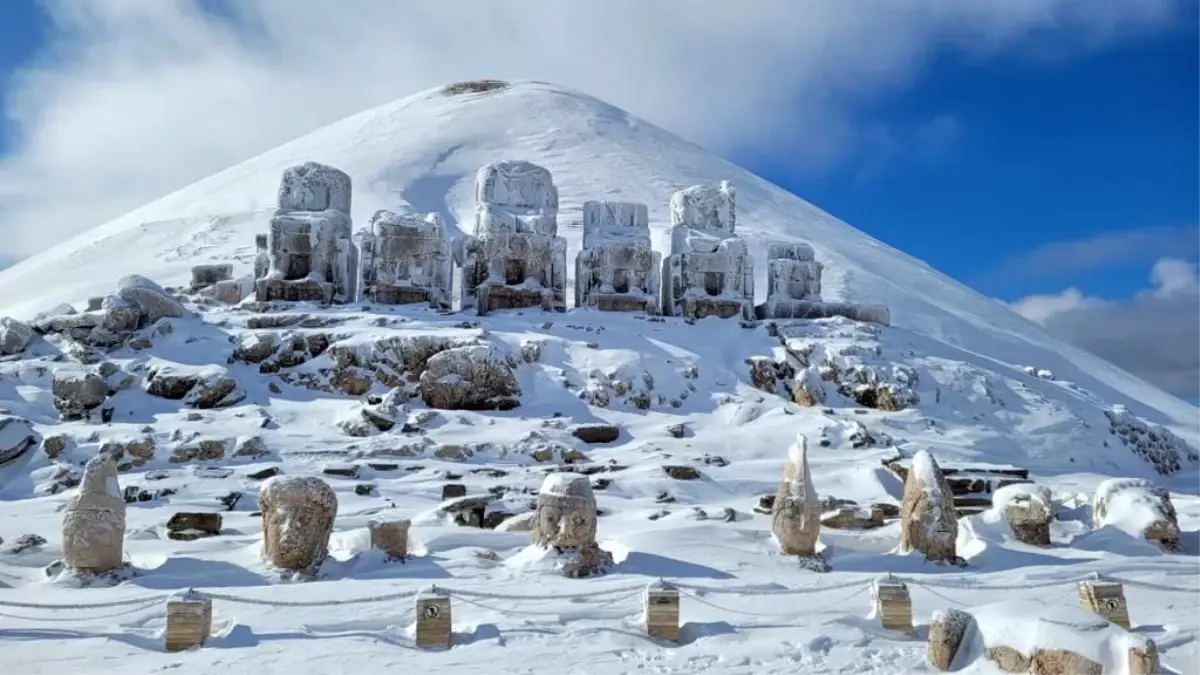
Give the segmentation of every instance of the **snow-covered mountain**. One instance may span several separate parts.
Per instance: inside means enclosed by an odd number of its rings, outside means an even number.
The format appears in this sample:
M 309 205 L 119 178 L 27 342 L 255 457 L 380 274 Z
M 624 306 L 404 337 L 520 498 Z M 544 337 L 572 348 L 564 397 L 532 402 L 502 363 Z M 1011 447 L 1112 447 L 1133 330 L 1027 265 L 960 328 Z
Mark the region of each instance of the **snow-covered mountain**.
M 669 196 L 678 189 L 728 180 L 737 188 L 737 234 L 750 244 L 761 290 L 768 242 L 809 242 L 824 265 L 823 298 L 884 304 L 891 310 L 890 328 L 837 319 L 793 322 L 774 334 L 711 318 L 693 324 L 575 310 L 562 314 L 440 315 L 420 308 L 336 307 L 264 314 L 181 295 L 192 315 L 169 318 L 97 353 L 72 347 L 69 331 L 54 331 L 0 365 L 0 406 L 29 421 L 43 439 L 62 439 L 0 465 L 0 594 L 46 604 L 103 601 L 192 586 L 253 598 L 333 600 L 407 591 L 426 584 L 521 595 L 583 592 L 664 577 L 730 584 L 831 585 L 888 571 L 924 579 L 968 605 L 1002 599 L 1006 593 L 965 589 L 967 576 L 1010 586 L 1024 579 L 1065 580 L 1098 571 L 1194 589 L 1200 507 L 1195 488 L 1200 410 L 1088 353 L 1061 342 L 1012 311 L 729 162 L 590 96 L 545 83 L 517 82 L 491 92 L 450 94 L 436 88 L 347 118 L 187 187 L 0 272 L 0 315 L 28 321 L 58 305 L 110 294 L 124 276 L 136 273 L 170 288 L 186 288 L 196 264 L 234 263 L 236 276 L 252 271 L 256 235 L 266 232 L 282 170 L 311 160 L 350 174 L 356 228 L 379 209 L 441 213 L 457 237 L 471 231 L 475 172 L 488 161 L 524 159 L 550 169 L 561 196 L 559 227 L 572 260 L 582 246 L 581 204 L 594 198 L 646 203 L 657 248 L 665 248 Z M 240 672 L 378 670 L 390 663 L 456 672 L 517 670 L 532 662 L 556 671 L 618 672 L 649 668 L 685 672 L 909 671 L 922 668 L 923 642 L 885 633 L 847 611 L 833 591 L 814 600 L 822 610 L 792 609 L 786 596 L 724 597 L 718 604 L 751 613 L 793 615 L 770 625 L 698 602 L 686 606 L 691 636 L 675 651 L 645 642 L 628 624 L 636 610 L 596 610 L 558 602 L 554 621 L 526 627 L 508 599 L 455 607 L 456 649 L 439 656 L 397 651 L 410 618 L 389 604 L 330 607 L 310 616 L 218 601 L 220 636 L 198 653 L 171 657 L 151 650 L 163 618 L 157 606 L 118 627 L 124 638 L 105 643 L 106 620 L 79 610 L 74 641 L 47 629 L 17 659 L 21 672 L 66 672 L 74 660 L 103 652 L 124 668 L 149 670 L 182 658 L 186 669 L 210 669 L 219 661 Z M 819 577 L 788 564 L 770 544 L 771 517 L 754 513 L 760 497 L 774 492 L 786 451 L 798 432 L 808 435 L 816 492 L 860 504 L 898 504 L 902 483 L 880 462 L 928 448 L 946 466 L 1023 470 L 1054 494 L 1053 547 L 1040 550 L 995 534 L 995 509 L 959 522 L 964 571 L 886 554 L 896 544 L 898 524 L 822 531 L 833 573 Z M 546 470 L 571 462 L 619 467 L 596 474 L 601 538 L 618 563 L 604 581 L 565 581 L 528 562 L 524 533 L 459 527 L 443 502 L 443 483 L 465 483 L 469 493 L 502 495 L 487 512 L 523 511 Z M 42 569 L 63 554 L 58 509 L 81 463 L 107 444 L 126 448 L 121 484 L 160 496 L 129 506 L 125 555 L 139 574 L 116 589 L 80 591 Z M 394 348 L 420 336 L 483 344 L 512 357 L 521 405 L 508 412 L 433 411 L 416 403 L 390 408 L 374 399 L 396 385 L 369 361 Z M 288 474 L 329 473 L 340 503 L 326 580 L 265 594 L 250 588 L 274 581 L 260 560 L 255 474 L 271 466 Z M 1181 555 L 1091 528 L 1086 508 L 1098 483 L 1109 477 L 1146 478 L 1170 488 L 1183 532 Z M 784 363 L 800 354 L 848 370 L 861 367 L 898 381 L 909 401 L 902 411 L 870 409 L 829 380 L 825 403 L 805 408 L 788 399 Z M 1176 668 L 1198 658 L 1196 612 L 1157 591 L 1128 586 L 1132 610 Z M 65 369 L 97 371 L 109 385 L 112 420 L 63 421 L 54 383 Z M 365 523 L 382 512 L 413 519 L 414 558 L 405 566 L 375 564 L 366 558 Z M 190 542 L 164 538 L 163 524 L 176 511 L 223 511 L 222 535 Z M 598 445 L 572 434 L 582 422 L 614 425 L 618 438 Z M 913 588 L 916 622 L 947 603 Z M 179 397 L 149 392 L 171 374 L 192 382 Z M 347 358 L 366 389 L 332 383 Z M 11 543 L 25 533 L 47 542 L 15 554 Z M 315 654 L 288 634 L 334 641 Z M 196 401 L 224 383 L 233 383 L 212 407 Z M 34 621 L 0 617 L 0 635 Z M 280 361 L 298 343 L 307 356 Z M 366 424 L 381 414 L 395 424 Z

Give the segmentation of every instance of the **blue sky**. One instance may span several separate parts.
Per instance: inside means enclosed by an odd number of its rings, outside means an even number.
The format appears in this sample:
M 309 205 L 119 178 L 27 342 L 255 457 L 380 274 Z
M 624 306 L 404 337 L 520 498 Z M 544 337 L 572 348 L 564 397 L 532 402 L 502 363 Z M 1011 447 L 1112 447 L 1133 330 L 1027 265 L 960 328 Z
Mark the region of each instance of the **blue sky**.
M 357 0 L 353 12 L 325 13 L 316 32 L 299 4 L 328 9 L 323 0 L 39 3 L 11 0 L 0 6 L 0 91 L 7 116 L 0 138 L 0 182 L 21 185 L 22 209 L 62 205 L 64 192 L 75 210 L 53 219 L 64 223 L 101 221 L 331 120 L 431 85 L 486 71 L 577 86 L 706 145 L 860 228 L 1014 308 L 1059 334 L 1188 399 L 1200 394 L 1200 302 L 1194 265 L 1200 252 L 1200 100 L 1200 1 L 1160 0 L 933 3 L 831 2 L 693 3 L 698 24 L 683 27 L 673 2 L 541 3 L 541 26 L 572 26 L 570 44 L 554 42 L 526 24 L 505 25 L 506 15 L 472 23 L 485 5 L 415 0 L 401 8 L 385 0 Z M 16 232 L 22 244 L 0 257 L 19 257 L 48 243 L 40 226 Z M 397 29 L 438 36 L 426 45 L 396 39 Z M 314 87 L 324 94 L 304 106 L 282 105 Z M 706 63 L 679 56 L 696 52 L 696 39 L 715 55 Z M 89 156 L 107 164 L 107 175 L 79 168 Z M 0 215 L 23 223 L 11 203 L 0 202 Z M 248 126 L 265 109 L 280 119 Z M 726 95 L 708 95 L 718 77 Z

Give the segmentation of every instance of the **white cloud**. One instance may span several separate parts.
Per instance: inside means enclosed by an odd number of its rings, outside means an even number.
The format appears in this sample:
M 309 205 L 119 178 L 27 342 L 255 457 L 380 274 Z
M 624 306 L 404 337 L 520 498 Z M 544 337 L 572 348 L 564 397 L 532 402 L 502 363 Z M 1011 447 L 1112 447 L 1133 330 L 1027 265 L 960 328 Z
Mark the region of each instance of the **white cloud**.
M 758 149 L 817 166 L 836 160 L 857 135 L 854 104 L 909 82 L 932 50 L 951 45 L 979 58 L 1032 43 L 1067 52 L 1171 27 L 1182 0 L 1128 0 L 1103 4 L 1087 0 L 928 0 L 901 2 L 827 0 L 731 2 L 716 0 L 404 0 L 171 0 L 55 0 L 47 4 L 55 31 L 45 56 L 18 74 L 8 93 L 7 126 L 15 135 L 14 152 L 0 160 L 0 232 L 7 255 L 26 255 L 323 124 L 433 85 L 483 77 L 547 80 L 581 89 L 718 150 Z M 224 17 L 204 10 L 223 6 Z
M 1200 274 L 1195 263 L 1179 259 L 1165 258 L 1155 263 L 1150 276 L 1153 287 L 1128 299 L 1110 300 L 1087 296 L 1074 287 L 1057 294 L 1027 296 L 1010 305 L 1015 311 L 1041 324 L 1055 336 L 1084 348 L 1136 375 L 1182 397 L 1200 396 Z
M 1159 226 L 1104 232 L 1083 239 L 1049 242 L 1029 251 L 1008 258 L 986 276 L 993 282 L 1016 279 L 1059 277 L 1126 264 L 1142 264 L 1183 251 L 1194 251 L 1200 248 L 1200 228 L 1194 225 L 1182 226 Z

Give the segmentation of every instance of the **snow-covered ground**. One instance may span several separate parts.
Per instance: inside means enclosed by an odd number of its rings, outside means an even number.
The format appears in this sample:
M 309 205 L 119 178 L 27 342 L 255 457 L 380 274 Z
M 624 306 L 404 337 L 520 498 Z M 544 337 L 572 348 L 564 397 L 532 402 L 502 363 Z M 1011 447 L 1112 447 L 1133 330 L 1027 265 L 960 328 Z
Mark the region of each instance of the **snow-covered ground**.
M 43 437 L 67 437 L 57 457 L 39 448 L 0 468 L 0 635 L 11 672 L 377 672 L 389 669 L 441 672 L 926 672 L 924 630 L 934 610 L 987 606 L 992 622 L 1000 600 L 1077 606 L 1075 582 L 1095 573 L 1124 580 L 1135 635 L 1155 639 L 1166 667 L 1186 674 L 1200 667 L 1200 505 L 1194 449 L 1200 445 L 1200 412 L 1099 359 L 1056 341 L 1011 311 L 691 144 L 584 95 L 527 82 L 498 93 L 451 97 L 429 91 L 340 122 L 194 185 L 0 273 L 0 314 L 26 319 L 57 304 L 109 293 L 123 274 L 141 273 L 165 285 L 184 286 L 194 264 L 233 262 L 239 275 L 252 267 L 255 234 L 264 232 L 281 169 L 308 159 L 328 163 L 352 175 L 356 224 L 378 209 L 436 211 L 467 231 L 474 171 L 489 160 L 526 159 L 550 168 L 561 193 L 560 229 L 575 256 L 582 234 L 570 221 L 587 198 L 646 202 L 659 248 L 672 190 L 728 178 L 738 189 L 738 233 L 750 241 L 761 283 L 767 240 L 809 241 L 826 267 L 825 298 L 888 304 L 895 325 L 886 328 L 833 319 L 782 325 L 778 336 L 712 318 L 694 323 L 572 310 L 565 314 L 442 315 L 418 308 L 301 307 L 267 325 L 250 310 L 189 303 L 199 313 L 141 333 L 147 344 L 111 352 L 112 422 L 59 422 L 51 390 L 54 372 L 75 367 L 58 338 L 36 343 L 23 358 L 0 361 L 0 407 L 32 421 Z M 898 507 L 903 483 L 882 461 L 930 449 L 941 466 L 1012 465 L 1051 491 L 1055 514 L 1049 548 L 1021 544 L 992 510 L 958 521 L 963 568 L 896 554 L 898 520 L 865 530 L 822 528 L 829 574 L 810 572 L 779 553 L 759 499 L 775 492 L 789 444 L 804 432 L 815 488 L 821 497 Z M 388 412 L 397 424 L 385 433 L 362 421 L 365 402 L 328 384 L 333 354 L 358 353 L 427 335 L 486 345 L 515 364 L 521 405 L 505 412 L 429 411 L 418 400 Z M 45 569 L 62 556 L 61 513 L 81 464 L 106 444 L 150 439 L 152 458 L 121 473 L 122 488 L 160 494 L 128 505 L 125 552 L 135 574 L 119 586 L 84 588 Z M 546 472 L 588 467 L 600 510 L 598 539 L 617 564 L 602 578 L 567 580 L 547 570 L 523 531 L 457 525 L 442 486 L 463 483 L 469 496 L 500 495 L 487 509 L 518 516 L 531 509 Z M 283 582 L 262 562 L 256 474 L 272 466 L 286 475 L 322 475 L 339 496 L 331 556 L 316 582 Z M 783 362 L 790 351 L 847 371 L 859 366 L 883 375 L 911 404 L 896 413 L 868 408 L 817 378 L 825 403 L 804 408 L 762 382 L 754 358 Z M 1182 532 L 1180 553 L 1168 553 L 1115 527 L 1092 531 L 1091 504 L 1097 485 L 1112 477 L 1147 478 L 1169 490 Z M 165 595 L 190 587 L 213 595 L 215 636 L 200 650 L 169 654 L 162 650 Z M 197 409 L 143 391 L 150 372 L 168 367 L 233 377 L 241 400 L 227 408 Z M 411 630 L 415 594 L 433 584 L 451 594 L 455 637 L 450 651 L 417 651 Z M 651 641 L 639 623 L 642 588 L 661 577 L 683 592 L 680 645 Z M 889 572 L 910 582 L 916 636 L 888 632 L 871 616 L 870 581 Z M 367 521 L 390 517 L 411 518 L 411 559 L 387 563 L 368 545 Z M 1162 425 L 1185 443 L 1156 452 L 1177 452 L 1180 469 L 1163 476 L 1135 448 L 1139 433 L 1114 434 L 1118 428 Z M 277 338 L 329 342 L 319 355 L 269 373 L 245 354 Z M 168 539 L 164 523 L 180 511 L 222 512 L 222 534 L 192 541 Z M 616 441 L 589 444 L 571 434 L 578 424 L 618 426 Z M 265 446 L 266 456 L 235 455 L 254 436 Z M 14 551 L 26 533 L 44 537 L 45 544 Z M 966 672 L 999 672 L 980 658 Z M 389 390 L 372 376 L 370 395 Z

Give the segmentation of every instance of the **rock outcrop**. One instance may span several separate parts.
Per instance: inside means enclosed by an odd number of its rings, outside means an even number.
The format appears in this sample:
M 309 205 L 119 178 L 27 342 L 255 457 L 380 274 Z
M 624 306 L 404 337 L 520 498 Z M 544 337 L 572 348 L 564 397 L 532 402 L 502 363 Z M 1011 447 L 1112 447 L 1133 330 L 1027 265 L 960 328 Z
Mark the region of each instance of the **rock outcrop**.
M 16 460 L 39 446 L 42 442 L 42 436 L 34 428 L 30 421 L 20 417 L 0 413 L 0 466 Z
M 25 323 L 8 317 L 0 317 L 0 356 L 11 356 L 23 352 L 32 342 L 37 335 L 32 327 Z
M 276 567 L 294 572 L 309 573 L 316 570 L 327 556 L 329 539 L 338 507 L 336 495 L 329 485 L 315 477 L 274 476 L 264 482 L 259 489 L 259 506 L 262 512 L 264 551 L 267 560 Z
M 927 450 L 921 450 L 914 454 L 905 482 L 901 508 L 901 531 L 899 551 L 905 553 L 916 550 L 930 560 L 942 562 L 951 562 L 957 560 L 956 545 L 958 526 L 952 492 L 934 457 Z
M 101 574 L 114 571 L 123 566 L 123 545 L 125 532 L 126 506 L 119 483 L 116 464 L 112 457 L 101 453 L 87 462 L 78 489 L 67 502 L 62 525 L 64 561 L 69 568 L 80 573 Z
M 452 348 L 439 352 L 428 359 L 418 382 L 421 399 L 431 408 L 457 410 L 508 410 L 519 406 L 520 389 L 509 359 L 493 347 L 485 345 Z

